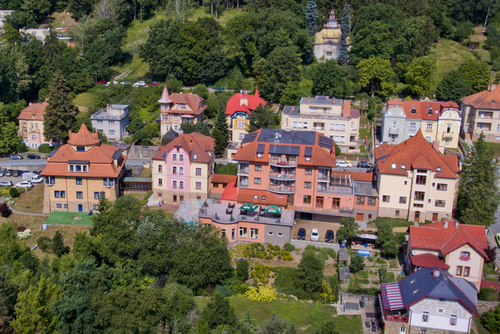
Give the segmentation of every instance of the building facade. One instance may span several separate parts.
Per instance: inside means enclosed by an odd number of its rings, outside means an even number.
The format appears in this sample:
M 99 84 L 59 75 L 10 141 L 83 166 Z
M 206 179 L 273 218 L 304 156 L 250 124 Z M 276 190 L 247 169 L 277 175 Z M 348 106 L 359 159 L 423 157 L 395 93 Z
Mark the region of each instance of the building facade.
M 315 37 L 314 48 L 314 54 L 316 58 L 320 61 L 325 61 L 333 59 L 338 59 L 340 52 L 340 41 L 342 33 L 340 25 L 338 24 L 338 20 L 336 19 L 334 9 L 332 8 L 326 23 L 321 31 L 316 33 Z
M 48 105 L 47 101 L 42 103 L 34 103 L 22 110 L 18 118 L 19 122 L 19 134 L 23 142 L 30 148 L 38 148 L 42 144 L 47 142 L 44 136 L 44 123 L 45 109 Z
M 360 116 L 358 110 L 351 109 L 351 101 L 333 98 L 325 96 L 317 96 L 315 97 L 305 97 L 300 99 L 300 107 L 296 106 L 285 106 L 282 115 L 281 128 L 284 130 L 298 130 L 315 131 L 334 140 L 343 153 L 354 153 L 359 152 L 359 134 Z
M 488 89 L 463 98 L 461 107 L 464 127 L 463 130 L 463 137 L 477 140 L 482 133 L 484 133 L 486 142 L 500 142 L 500 88 L 493 84 L 488 86 Z
M 397 145 L 390 145 L 384 143 L 374 150 L 376 165 L 376 174 L 379 197 L 379 208 L 378 215 L 384 217 L 401 218 L 416 222 L 422 222 L 426 220 L 436 221 L 451 217 L 457 193 L 460 167 L 456 155 L 445 155 L 440 152 L 438 147 L 432 145 L 422 136 L 422 131 L 418 131 L 416 135 Z
M 213 173 L 215 140 L 213 138 L 197 133 L 190 134 L 181 134 L 165 146 L 160 147 L 157 153 L 153 156 L 152 171 L 153 193 L 153 199 L 166 203 L 180 203 L 185 200 L 198 199 L 205 199 L 210 197 L 211 179 Z
M 34 37 L 43 43 L 45 42 L 45 40 L 46 36 L 50 34 L 51 30 L 50 28 L 27 28 L 23 29 L 20 29 L 20 32 L 29 39 L 31 38 L 30 36 Z
M 188 93 L 190 94 L 177 93 L 169 94 L 166 86 L 159 101 L 160 105 L 161 116 L 160 120 L 161 124 L 161 136 L 163 137 L 171 128 L 177 132 L 181 129 L 181 123 L 190 123 L 195 124 L 198 122 L 202 122 L 204 118 L 204 112 L 207 107 L 203 102 L 203 98 L 202 98 L 196 94 Z
M 237 181 L 237 177 L 236 175 L 214 174 L 213 173 L 211 180 L 211 197 L 214 198 L 220 198 L 224 191 L 228 185 L 228 184 L 233 183 L 233 184 Z
M 111 201 L 115 201 L 119 194 L 119 188 L 118 183 L 122 173 L 126 158 L 119 149 L 113 146 L 101 143 L 97 133 L 91 133 L 83 123 L 77 134 L 70 131 L 68 143 L 64 145 L 49 155 L 46 166 L 41 173 L 45 179 L 43 212 L 63 211 L 70 212 L 84 212 L 97 209 L 100 197 L 104 196 Z
M 121 140 L 127 133 L 126 129 L 129 123 L 129 106 L 125 105 L 111 104 L 112 105 L 107 105 L 106 109 L 102 109 L 91 115 L 90 120 L 91 118 L 92 127 L 97 131 L 105 135 L 107 139 L 114 140 Z
M 15 10 L 0 10 L 0 29 L 2 29 L 4 24 L 4 20 L 7 15 L 11 15 L 14 11 Z
M 421 130 L 424 137 L 428 142 L 438 141 L 440 151 L 442 152 L 446 149 L 458 149 L 459 135 L 462 121 L 458 105 L 453 102 L 408 101 L 404 101 L 397 99 L 393 99 L 385 106 L 382 115 L 382 123 L 381 134 L 383 142 L 391 144 L 399 144 L 411 137 Z

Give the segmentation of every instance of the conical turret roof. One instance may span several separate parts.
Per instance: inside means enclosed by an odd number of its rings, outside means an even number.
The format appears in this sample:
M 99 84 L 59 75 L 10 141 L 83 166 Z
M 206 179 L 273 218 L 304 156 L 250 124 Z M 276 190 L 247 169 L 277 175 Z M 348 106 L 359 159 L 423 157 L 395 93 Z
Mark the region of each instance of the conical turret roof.
M 166 86 L 165 86 L 161 97 L 158 101 L 159 103 L 166 104 L 172 103 L 174 102 L 170 99 L 168 91 Z

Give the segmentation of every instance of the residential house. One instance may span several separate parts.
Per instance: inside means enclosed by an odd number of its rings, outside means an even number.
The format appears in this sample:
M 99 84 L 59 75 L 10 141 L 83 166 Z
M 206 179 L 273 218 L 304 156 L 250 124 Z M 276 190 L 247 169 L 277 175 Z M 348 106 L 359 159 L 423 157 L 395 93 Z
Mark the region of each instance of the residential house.
M 378 215 L 384 217 L 401 218 L 416 222 L 428 220 L 437 221 L 451 216 L 454 205 L 459 180 L 458 175 L 460 168 L 457 155 L 445 155 L 440 152 L 438 147 L 429 143 L 423 136 L 421 129 L 414 136 L 397 145 L 391 145 L 384 143 L 374 150 L 376 165 L 376 179 L 379 196 L 379 206 Z
M 30 103 L 29 106 L 22 110 L 18 118 L 19 122 L 19 133 L 22 140 L 28 148 L 38 148 L 42 144 L 47 142 L 44 136 L 44 121 L 45 109 L 48 105 L 47 101 L 42 103 Z
M 196 94 L 173 93 L 169 95 L 167 88 L 165 87 L 161 97 L 158 101 L 160 104 L 161 117 L 160 121 L 161 123 L 161 136 L 163 137 L 171 128 L 177 132 L 181 129 L 181 123 L 190 123 L 195 124 L 204 120 L 204 112 L 207 107 L 203 102 L 203 98 L 202 98 Z
M 485 260 L 489 260 L 486 252 L 488 248 L 485 226 L 460 224 L 458 221 L 445 220 L 430 224 L 419 226 L 411 226 L 409 229 L 409 241 L 407 246 L 405 255 L 406 265 L 406 273 L 412 273 L 422 268 L 437 267 L 446 270 L 453 276 L 463 278 L 475 285 L 476 289 L 480 289 L 483 271 L 483 265 Z
M 15 10 L 0 10 L 0 29 L 3 28 L 4 22 L 4 20 L 7 15 L 11 15 L 14 11 Z
M 92 127 L 97 131 L 105 135 L 107 139 L 114 140 L 121 140 L 127 133 L 126 129 L 129 123 L 129 105 L 112 104 L 108 104 L 106 109 L 102 109 L 91 115 L 90 120 L 91 118 Z
M 484 133 L 486 142 L 500 142 L 500 87 L 494 84 L 490 84 L 488 89 L 463 98 L 461 107 L 464 127 L 463 129 L 464 137 L 476 141 L 482 133 Z
M 321 31 L 316 33 L 315 37 L 314 46 L 314 54 L 316 58 L 320 61 L 325 61 L 338 58 L 340 54 L 340 39 L 342 34 L 341 27 L 338 22 L 335 16 L 335 12 L 333 8 L 332 8 L 326 23 Z M 347 42 L 350 44 L 350 41 Z
M 446 149 L 458 149 L 459 133 L 462 122 L 458 104 L 451 102 L 415 101 L 404 101 L 397 99 L 393 99 L 385 106 L 382 115 L 382 130 L 381 128 L 382 141 L 391 144 L 398 144 L 413 136 L 420 130 L 421 130 L 426 140 L 430 142 L 438 141 L 439 148 L 442 153 Z
M 235 175 L 213 174 L 211 180 L 211 196 L 214 198 L 220 198 L 229 183 L 233 182 L 234 184 L 237 180 L 237 176 Z
M 213 172 L 215 139 L 198 133 L 192 133 L 190 134 L 181 134 L 170 142 L 165 146 L 161 146 L 153 157 L 152 170 L 153 194 L 153 199 L 167 203 L 179 203 L 189 199 L 205 199 L 210 197 L 211 179 Z
M 50 28 L 23 28 L 19 30 L 24 36 L 25 36 L 29 39 L 31 35 L 43 43 L 45 42 L 45 40 L 46 36 L 50 34 L 51 30 Z
M 46 166 L 41 174 L 45 179 L 43 212 L 63 211 L 72 212 L 84 212 L 97 209 L 99 199 L 103 196 L 111 201 L 115 201 L 119 193 L 118 183 L 122 173 L 126 158 L 117 147 L 101 143 L 97 133 L 91 133 L 83 123 L 77 133 L 69 132 L 69 139 L 67 143 L 49 155 Z
M 351 109 L 351 101 L 333 98 L 326 96 L 317 96 L 315 97 L 303 97 L 300 101 L 300 107 L 296 106 L 285 106 L 282 115 L 281 128 L 284 130 L 313 130 L 325 136 L 335 140 L 335 142 L 341 149 L 342 153 L 354 153 L 359 152 L 359 128 L 360 116 L 358 110 Z
M 445 270 L 438 268 L 423 268 L 397 282 L 381 284 L 381 293 L 379 297 L 384 325 L 384 334 L 437 334 L 470 333 L 474 315 L 479 316 L 477 308 L 478 303 L 476 287 L 464 278 L 454 277 Z

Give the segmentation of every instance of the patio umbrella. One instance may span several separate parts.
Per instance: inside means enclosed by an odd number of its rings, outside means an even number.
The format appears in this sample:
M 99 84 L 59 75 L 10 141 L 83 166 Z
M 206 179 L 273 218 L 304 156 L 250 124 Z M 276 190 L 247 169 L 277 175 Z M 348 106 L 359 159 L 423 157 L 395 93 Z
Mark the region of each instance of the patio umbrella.
M 251 203 L 247 203 L 243 205 L 239 208 L 242 210 L 249 211 L 254 211 L 259 207 L 256 205 Z
M 274 205 L 269 205 L 263 210 L 266 212 L 276 214 L 280 214 L 282 212 L 282 208 L 279 207 Z

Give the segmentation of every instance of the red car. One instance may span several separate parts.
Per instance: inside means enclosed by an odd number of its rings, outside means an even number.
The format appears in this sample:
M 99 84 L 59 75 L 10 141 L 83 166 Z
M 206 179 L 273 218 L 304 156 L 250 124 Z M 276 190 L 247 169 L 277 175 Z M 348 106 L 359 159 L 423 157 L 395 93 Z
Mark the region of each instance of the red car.
M 151 86 L 155 86 L 159 85 L 159 83 L 155 81 L 149 84 Z
M 97 81 L 96 84 L 106 84 L 106 81 L 104 80 L 99 80 L 101 81 Z

